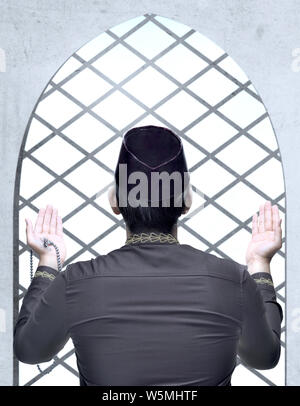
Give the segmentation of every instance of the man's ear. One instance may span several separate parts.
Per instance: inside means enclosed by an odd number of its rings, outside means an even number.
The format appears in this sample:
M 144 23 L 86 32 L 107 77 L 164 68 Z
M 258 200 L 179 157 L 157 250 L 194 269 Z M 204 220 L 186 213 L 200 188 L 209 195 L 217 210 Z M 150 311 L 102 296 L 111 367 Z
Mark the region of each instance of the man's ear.
M 185 207 L 184 208 L 182 214 L 186 214 L 190 209 L 190 208 L 192 205 L 192 189 L 190 183 L 186 191 L 184 198 Z
M 110 205 L 114 214 L 119 215 L 120 213 L 120 211 L 117 202 L 116 196 L 116 192 L 115 185 L 113 185 L 108 191 L 108 197 Z

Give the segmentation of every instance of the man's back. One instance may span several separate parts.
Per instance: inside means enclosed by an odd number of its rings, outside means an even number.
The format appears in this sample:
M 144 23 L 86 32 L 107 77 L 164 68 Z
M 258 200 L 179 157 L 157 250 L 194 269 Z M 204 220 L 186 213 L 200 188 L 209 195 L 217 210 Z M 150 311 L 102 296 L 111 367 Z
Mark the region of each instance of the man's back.
M 135 246 L 125 246 L 95 260 L 78 263 L 68 270 L 68 293 L 71 334 L 78 357 L 78 367 L 88 384 L 101 385 L 218 385 L 227 383 L 235 366 L 235 360 L 242 319 L 241 308 L 240 273 L 235 263 L 212 256 L 187 245 L 141 243 Z
M 280 352 L 280 325 L 282 318 L 282 311 L 276 300 L 274 289 L 270 283 L 256 284 L 244 266 L 234 261 L 219 258 L 188 245 L 168 242 L 152 242 L 148 241 L 129 244 L 89 261 L 82 261 L 69 265 L 66 270 L 59 273 L 50 267 L 39 267 L 41 271 L 55 275 L 55 279 L 47 289 L 42 299 L 31 316 L 32 324 L 29 319 L 22 331 L 22 322 L 33 308 L 29 292 L 15 329 L 14 347 L 19 359 L 32 363 L 49 360 L 71 337 L 75 347 L 81 385 L 230 385 L 231 375 L 235 367 L 238 348 L 254 362 L 253 366 L 264 369 L 277 363 Z M 29 350 L 24 347 L 24 340 L 39 336 L 39 340 Z M 266 341 L 259 344 L 267 353 L 254 352 L 261 337 Z M 243 329 L 249 330 L 244 340 L 241 334 Z M 43 278 L 34 278 L 37 286 Z

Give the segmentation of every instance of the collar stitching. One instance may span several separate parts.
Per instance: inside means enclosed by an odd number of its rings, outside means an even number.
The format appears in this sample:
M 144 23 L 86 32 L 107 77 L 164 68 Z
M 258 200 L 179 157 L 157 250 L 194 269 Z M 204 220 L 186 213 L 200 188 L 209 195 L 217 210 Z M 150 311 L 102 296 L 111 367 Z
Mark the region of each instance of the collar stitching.
M 179 244 L 179 242 L 176 237 L 169 233 L 157 233 L 153 232 L 149 233 L 141 232 L 143 233 L 135 233 L 133 234 L 126 240 L 125 245 L 133 244 L 139 242 L 156 242 L 167 243 L 165 242 Z

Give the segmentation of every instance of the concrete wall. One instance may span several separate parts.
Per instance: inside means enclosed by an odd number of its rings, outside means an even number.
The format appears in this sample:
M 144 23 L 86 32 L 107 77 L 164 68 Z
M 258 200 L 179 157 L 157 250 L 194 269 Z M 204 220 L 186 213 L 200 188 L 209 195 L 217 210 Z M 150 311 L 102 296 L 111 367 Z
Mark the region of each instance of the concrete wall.
M 299 184 L 300 162 L 299 110 L 300 104 L 300 25 L 299 20 L 300 2 L 296 0 L 242 0 L 180 0 L 113 0 L 52 0 L 32 0 L 14 1 L 0 0 L 0 137 L 1 193 L 0 208 L 1 212 L 0 261 L 0 385 L 13 385 L 12 335 L 13 331 L 13 205 L 15 174 L 18 156 L 27 122 L 38 98 L 50 78 L 72 53 L 105 30 L 131 18 L 148 13 L 153 13 L 179 21 L 202 33 L 222 47 L 244 70 L 259 92 L 268 110 L 277 136 L 283 162 L 287 197 L 287 335 L 287 385 L 300 385 L 300 354 L 297 346 L 300 335 L 300 275 L 298 264 L 298 242 L 300 238 L 300 197 Z

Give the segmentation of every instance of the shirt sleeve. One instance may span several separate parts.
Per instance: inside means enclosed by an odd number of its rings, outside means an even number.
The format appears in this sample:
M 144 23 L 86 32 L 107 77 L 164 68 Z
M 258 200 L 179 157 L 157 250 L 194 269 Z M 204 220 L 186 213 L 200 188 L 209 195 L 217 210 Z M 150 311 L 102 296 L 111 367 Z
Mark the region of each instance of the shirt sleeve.
M 36 272 L 24 297 L 17 321 L 14 327 L 13 348 L 16 356 L 19 361 L 30 364 L 34 364 L 49 361 L 64 347 L 69 338 L 67 318 L 66 293 L 66 271 L 57 271 L 56 269 L 46 266 L 38 266 Z
M 281 323 L 283 319 L 283 314 L 282 309 L 276 298 L 276 294 L 272 278 L 270 274 L 265 272 L 256 273 L 250 276 L 246 265 L 240 265 L 243 267 L 241 275 L 242 324 L 242 329 L 238 347 L 238 354 L 242 362 L 255 369 L 270 369 L 276 366 L 279 360 L 281 351 L 280 339 L 281 333 Z

